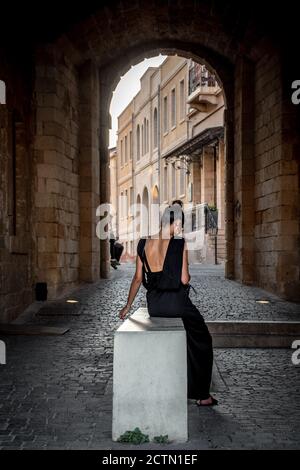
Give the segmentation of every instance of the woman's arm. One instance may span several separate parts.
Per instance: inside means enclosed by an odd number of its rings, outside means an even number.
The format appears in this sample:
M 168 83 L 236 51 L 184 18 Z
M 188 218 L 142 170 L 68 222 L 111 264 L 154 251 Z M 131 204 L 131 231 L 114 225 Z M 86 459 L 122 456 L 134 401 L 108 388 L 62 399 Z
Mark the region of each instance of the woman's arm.
M 126 318 L 125 317 L 129 311 L 138 291 L 142 282 L 142 267 L 143 265 L 139 255 L 137 255 L 136 260 L 136 270 L 132 280 L 129 292 L 126 306 L 122 308 L 118 316 L 122 319 Z
M 184 244 L 183 259 L 182 269 L 181 278 L 181 282 L 184 284 L 188 284 L 191 278 L 190 274 L 189 273 L 188 253 L 186 241 Z

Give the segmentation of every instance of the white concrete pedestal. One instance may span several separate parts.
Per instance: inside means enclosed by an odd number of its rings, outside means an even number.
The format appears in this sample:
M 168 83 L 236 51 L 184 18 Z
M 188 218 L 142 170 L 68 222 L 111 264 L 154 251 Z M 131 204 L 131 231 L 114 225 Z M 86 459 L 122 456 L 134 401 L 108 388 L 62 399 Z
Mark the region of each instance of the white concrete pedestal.
M 124 432 L 139 427 L 143 433 L 148 434 L 151 441 L 155 436 L 168 434 L 169 440 L 183 442 L 188 440 L 187 415 L 187 375 L 186 334 L 181 318 L 150 318 L 146 308 L 140 308 L 123 323 L 114 334 L 113 389 L 113 411 L 112 438 L 115 442 Z

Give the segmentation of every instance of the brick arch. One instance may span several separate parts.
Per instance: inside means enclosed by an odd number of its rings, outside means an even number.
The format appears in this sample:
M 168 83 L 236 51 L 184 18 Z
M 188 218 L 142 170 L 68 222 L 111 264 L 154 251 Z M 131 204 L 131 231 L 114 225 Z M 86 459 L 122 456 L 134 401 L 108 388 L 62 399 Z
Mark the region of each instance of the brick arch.
M 234 133 L 233 129 L 234 117 L 234 63 L 241 47 L 244 54 L 251 55 L 251 47 L 241 44 L 233 37 L 231 28 L 222 17 L 222 11 L 212 2 L 211 7 L 198 2 L 179 5 L 161 5 L 153 7 L 150 2 L 143 2 L 136 6 L 127 0 L 112 2 L 71 29 L 65 36 L 61 36 L 57 42 L 63 61 L 65 52 L 77 67 L 85 69 L 87 63 L 92 63 L 99 68 L 100 96 L 101 101 L 100 122 L 100 169 L 101 181 L 100 196 L 102 201 L 107 201 L 109 197 L 108 158 L 107 146 L 110 123 L 109 110 L 112 94 L 121 76 L 125 74 L 131 66 L 140 62 L 145 58 L 153 57 L 159 54 L 172 55 L 176 54 L 204 64 L 215 74 L 224 91 L 226 112 L 225 121 L 227 146 L 225 146 L 226 162 L 226 219 L 227 239 L 233 240 L 233 177 Z M 227 248 L 227 262 L 226 275 L 234 278 L 234 246 L 231 242 Z M 140 21 L 141 13 L 148 21 Z M 103 258 L 100 266 L 108 266 Z M 106 277 L 105 267 L 100 274 Z M 102 254 L 108 252 L 102 246 Z
M 223 2 L 181 2 L 182 7 L 176 2 L 163 2 L 141 1 L 137 3 L 125 1 L 112 1 L 64 34 L 56 41 L 42 49 L 43 54 L 37 54 L 36 66 L 43 66 L 45 58 L 52 71 L 49 82 L 40 79 L 40 87 L 52 87 L 53 76 L 59 67 L 66 67 L 67 78 L 64 74 L 58 82 L 59 90 L 63 81 L 68 89 L 70 76 L 74 84 L 74 97 L 79 92 L 79 154 L 82 160 L 84 186 L 82 186 L 82 213 L 89 212 L 90 199 L 83 193 L 88 191 L 98 199 L 98 178 L 94 171 L 100 153 L 100 200 L 105 203 L 109 198 L 108 169 L 108 158 L 109 106 L 112 93 L 120 77 L 134 64 L 159 53 L 181 55 L 203 63 L 215 73 L 224 90 L 226 103 L 225 122 L 225 175 L 226 180 L 225 199 L 225 232 L 227 247 L 226 276 L 248 284 L 256 284 L 275 292 L 292 297 L 299 286 L 297 258 L 299 247 L 295 247 L 297 232 L 288 249 L 285 245 L 284 231 L 286 226 L 283 205 L 287 204 L 294 224 L 296 211 L 294 194 L 288 195 L 284 193 L 285 180 L 290 180 L 299 193 L 299 183 L 295 182 L 294 173 L 299 171 L 290 136 L 288 144 L 292 162 L 287 162 L 276 167 L 276 163 L 286 161 L 281 130 L 284 126 L 283 88 L 282 75 L 283 66 L 280 54 L 269 37 L 258 38 L 254 16 L 248 23 L 247 14 L 243 18 L 242 7 L 233 8 L 226 13 L 222 8 Z M 89 244 L 81 244 L 86 251 L 86 270 L 81 278 L 96 278 L 99 252 L 95 252 L 89 230 Z M 103 244 L 101 248 L 101 274 L 105 275 L 105 249 Z M 43 137 L 36 150 L 46 151 Z M 271 245 L 277 252 L 272 260 L 268 250 Z M 294 268 L 288 271 L 286 266 L 290 258 Z M 94 270 L 90 269 L 91 250 L 93 254 Z M 71 105 L 68 120 L 75 115 Z M 86 225 L 92 226 L 93 221 L 91 216 Z M 276 260 L 280 260 L 280 269 L 276 269 Z M 264 168 L 274 163 L 272 170 Z M 263 191 L 268 193 L 265 201 Z
M 297 61 L 291 60 L 291 46 L 297 43 L 297 16 L 288 8 L 272 8 L 272 22 L 268 3 L 254 0 L 245 2 L 206 0 L 169 1 L 159 0 L 104 0 L 96 8 L 86 1 L 58 11 L 51 2 L 43 3 L 42 11 L 32 14 L 27 4 L 21 15 L 22 21 L 15 27 L 15 9 L 13 5 L 0 32 L 2 38 L 0 50 L 1 78 L 6 81 L 8 109 L 17 110 L 24 118 L 24 149 L 17 146 L 21 162 L 28 162 L 28 186 L 21 171 L 24 194 L 18 200 L 27 202 L 28 211 L 22 210 L 18 219 L 21 228 L 15 237 L 10 234 L 11 212 L 0 210 L 0 225 L 4 227 L 3 236 L 10 241 L 0 247 L 4 279 L 19 281 L 9 286 L 8 294 L 1 294 L 5 307 L 2 319 L 11 320 L 34 299 L 33 285 L 37 281 L 48 281 L 50 299 L 80 281 L 94 281 L 109 271 L 108 246 L 95 238 L 96 208 L 100 202 L 108 201 L 107 156 L 109 120 L 108 107 L 114 83 L 129 65 L 158 52 L 187 54 L 195 60 L 199 59 L 214 70 L 223 86 L 226 97 L 226 221 L 228 256 L 225 275 L 245 283 L 255 284 L 291 300 L 300 299 L 299 260 L 299 198 L 300 174 L 299 155 L 300 141 L 299 111 L 290 102 L 290 81 L 298 78 Z M 2 180 L 10 181 L 11 173 L 5 159 L 9 156 L 7 118 L 2 116 L 4 137 L 1 141 L 0 162 L 4 169 Z M 6 184 L 0 184 L 0 200 L 6 199 Z M 281 28 L 284 23 L 290 24 L 288 30 Z M 23 225 L 23 217 L 29 222 Z
M 154 57 L 160 54 L 167 55 L 172 55 L 176 54 L 183 57 L 190 58 L 194 61 L 202 63 L 214 74 L 224 90 L 225 102 L 225 107 L 229 109 L 232 105 L 233 95 L 234 65 L 227 58 L 200 44 L 186 42 L 182 42 L 177 40 L 162 39 L 157 41 L 142 42 L 132 47 L 129 44 L 126 49 L 126 54 L 121 52 L 111 61 L 100 67 L 100 74 L 105 77 L 105 81 L 108 85 L 107 92 L 111 94 L 116 87 L 121 77 L 127 73 L 131 67 L 141 62 L 146 58 Z
M 126 55 L 121 54 L 113 61 L 100 68 L 100 87 L 103 95 L 102 104 L 102 111 L 101 115 L 103 120 L 101 124 L 103 143 L 99 145 L 103 150 L 101 155 L 102 171 L 105 175 L 108 170 L 104 168 L 108 159 L 108 154 L 104 143 L 107 139 L 104 132 L 108 133 L 109 121 L 109 108 L 113 92 L 122 76 L 130 70 L 131 66 L 138 64 L 146 58 L 155 57 L 161 53 L 164 55 L 172 55 L 176 54 L 186 58 L 190 58 L 194 61 L 204 64 L 217 78 L 223 89 L 225 105 L 225 117 L 224 121 L 225 129 L 225 178 L 226 182 L 225 191 L 225 220 L 226 260 L 225 264 L 226 268 L 226 276 L 229 278 L 234 278 L 234 245 L 232 241 L 234 237 L 233 213 L 234 199 L 233 189 L 234 173 L 234 66 L 228 59 L 212 50 L 202 45 L 165 39 L 154 42 L 142 43 L 133 47 L 128 47 Z M 106 177 L 103 183 L 103 194 L 108 195 L 109 178 Z
M 230 5 L 223 2 L 208 1 L 160 2 L 143 0 L 136 2 L 129 0 L 110 0 L 102 2 L 102 6 L 92 10 L 84 17 L 68 28 L 67 33 L 61 35 L 59 39 L 62 44 L 71 43 L 74 58 L 79 64 L 90 58 L 100 65 L 109 62 L 114 59 L 116 50 L 127 56 L 128 43 L 133 45 L 140 44 L 141 41 L 154 43 L 162 39 L 166 40 L 201 44 L 206 47 L 225 57 L 233 63 L 240 52 L 249 57 L 257 55 L 256 45 L 261 33 L 255 23 L 254 8 L 250 11 L 235 2 L 226 2 Z M 259 10 L 262 15 L 262 5 Z

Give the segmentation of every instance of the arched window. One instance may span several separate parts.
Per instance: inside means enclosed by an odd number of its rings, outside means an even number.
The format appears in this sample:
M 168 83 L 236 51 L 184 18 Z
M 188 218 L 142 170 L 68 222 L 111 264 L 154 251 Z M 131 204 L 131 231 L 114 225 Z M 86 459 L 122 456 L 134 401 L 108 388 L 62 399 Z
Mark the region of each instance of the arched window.
M 168 132 L 168 98 L 169 97 L 165 96 L 163 102 L 163 127 L 164 133 Z
M 141 159 L 140 158 L 140 127 L 138 124 L 136 133 L 137 143 L 137 160 Z
M 154 148 L 157 148 L 158 146 L 158 117 L 157 108 L 154 109 L 153 124 L 153 144 Z
M 143 157 L 144 153 L 144 126 L 142 123 L 141 130 L 141 154 Z
M 6 86 L 4 81 L 0 80 L 0 104 L 4 104 L 5 106 L 6 102 Z

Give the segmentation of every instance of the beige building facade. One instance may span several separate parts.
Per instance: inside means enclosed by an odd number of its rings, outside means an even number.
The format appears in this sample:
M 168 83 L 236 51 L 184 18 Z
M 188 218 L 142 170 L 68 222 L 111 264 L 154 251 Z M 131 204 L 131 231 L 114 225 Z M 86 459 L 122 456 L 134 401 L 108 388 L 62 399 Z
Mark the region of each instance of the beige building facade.
M 224 228 L 224 135 L 223 128 L 224 100 L 222 91 L 215 78 L 204 66 L 182 57 L 176 55 L 167 57 L 159 67 L 149 67 L 141 78 L 141 89 L 118 118 L 118 135 L 116 148 L 110 150 L 111 192 L 111 200 L 114 216 L 112 224 L 117 235 L 125 247 L 124 258 L 131 258 L 135 256 L 137 239 L 141 236 L 156 233 L 159 226 L 159 212 L 174 199 L 182 199 L 187 217 L 186 217 L 185 235 L 189 241 L 190 259 L 195 261 L 222 262 L 225 257 Z M 215 261 L 215 237 L 212 244 L 212 237 L 217 234 L 217 258 Z

